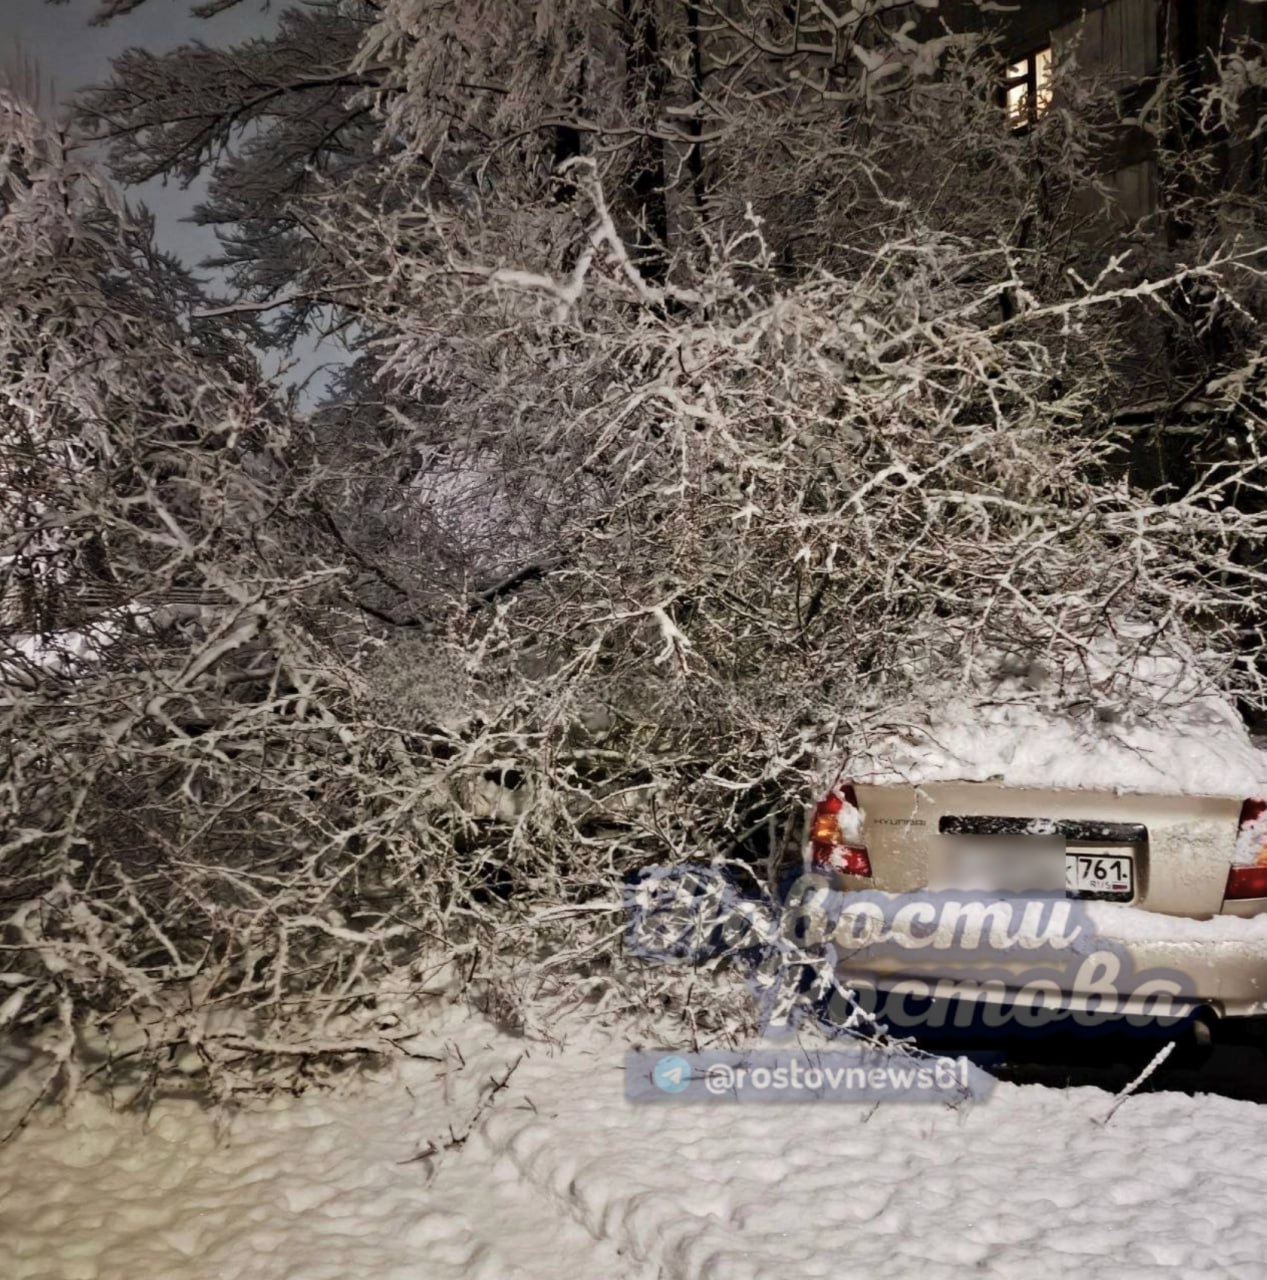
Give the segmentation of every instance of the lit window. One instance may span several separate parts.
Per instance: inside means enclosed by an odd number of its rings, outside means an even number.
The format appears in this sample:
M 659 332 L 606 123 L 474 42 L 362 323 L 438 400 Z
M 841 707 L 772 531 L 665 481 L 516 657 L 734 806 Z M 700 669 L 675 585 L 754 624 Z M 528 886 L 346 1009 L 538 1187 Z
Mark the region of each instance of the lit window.
M 1006 108 L 1009 121 L 1015 129 L 1024 129 L 1035 123 L 1049 109 L 1052 98 L 1052 53 L 1049 47 L 1037 51 L 1009 65 L 1004 83 Z

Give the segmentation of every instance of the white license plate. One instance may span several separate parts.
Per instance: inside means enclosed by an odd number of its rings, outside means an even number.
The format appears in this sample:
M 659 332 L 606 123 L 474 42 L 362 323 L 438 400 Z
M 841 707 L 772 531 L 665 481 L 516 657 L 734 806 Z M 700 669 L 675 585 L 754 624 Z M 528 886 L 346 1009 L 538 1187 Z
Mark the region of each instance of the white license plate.
M 1066 853 L 1064 837 L 1053 835 L 1015 838 L 993 836 L 984 838 L 953 836 L 944 841 L 938 875 L 930 869 L 930 888 L 991 892 L 1038 892 L 1059 893 L 1061 889 L 1062 859 Z
M 1081 853 L 1067 852 L 1065 860 L 1065 885 L 1067 894 L 1090 894 L 1125 898 L 1134 897 L 1134 860 L 1129 854 L 1100 852 Z

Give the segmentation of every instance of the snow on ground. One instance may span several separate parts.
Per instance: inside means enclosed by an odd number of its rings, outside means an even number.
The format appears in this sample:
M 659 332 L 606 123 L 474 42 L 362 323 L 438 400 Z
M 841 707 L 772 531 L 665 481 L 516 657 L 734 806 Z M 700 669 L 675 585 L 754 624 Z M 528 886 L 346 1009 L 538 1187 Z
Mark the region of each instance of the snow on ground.
M 477 1018 L 452 1009 L 421 1048 L 444 1062 L 411 1061 L 342 1093 L 278 1099 L 239 1114 L 221 1131 L 193 1101 L 164 1101 L 145 1120 L 85 1096 L 64 1117 L 45 1111 L 0 1156 L 0 1274 L 8 1280 L 459 1280 L 600 1280 L 698 1280 L 996 1277 L 1262 1277 L 1267 1269 L 1267 1222 L 1262 1213 L 1267 1126 L 1258 1107 L 1225 1099 L 1143 1094 L 1127 1099 L 1105 1125 L 1113 1099 L 1103 1092 L 999 1085 L 988 1100 L 955 1108 L 939 1105 L 629 1103 L 624 1098 L 620 1039 L 583 1030 L 560 1048 L 507 1036 Z

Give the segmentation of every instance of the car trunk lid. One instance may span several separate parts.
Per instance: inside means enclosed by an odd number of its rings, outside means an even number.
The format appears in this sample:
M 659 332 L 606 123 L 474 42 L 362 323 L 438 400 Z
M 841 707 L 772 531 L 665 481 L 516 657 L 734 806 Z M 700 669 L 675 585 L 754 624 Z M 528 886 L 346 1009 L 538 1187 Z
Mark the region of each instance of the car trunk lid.
M 1240 802 L 1229 798 L 1013 788 L 991 783 L 946 782 L 915 786 L 854 784 L 873 876 L 867 886 L 891 892 L 939 889 L 1061 890 L 1074 897 L 1116 901 L 1176 915 L 1203 916 L 1220 911 L 1237 837 Z

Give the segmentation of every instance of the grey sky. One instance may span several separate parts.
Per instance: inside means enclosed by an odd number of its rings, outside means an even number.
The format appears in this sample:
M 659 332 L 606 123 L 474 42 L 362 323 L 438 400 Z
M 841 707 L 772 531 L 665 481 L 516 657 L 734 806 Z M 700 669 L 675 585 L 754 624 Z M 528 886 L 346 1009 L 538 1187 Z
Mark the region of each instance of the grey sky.
M 102 81 L 110 75 L 110 59 L 130 47 L 141 46 L 157 52 L 199 38 L 208 43 L 231 43 L 272 30 L 279 10 L 275 4 L 270 11 L 260 0 L 248 0 L 210 20 L 199 20 L 190 15 L 191 0 L 150 0 L 132 13 L 100 28 L 88 24 L 97 7 L 96 0 L 72 0 L 64 5 L 49 5 L 40 0 L 0 0 L 0 65 L 6 65 L 18 50 L 34 59 L 45 80 L 52 79 L 57 97 L 63 101 L 85 85 Z M 175 183 L 154 182 L 128 191 L 130 198 L 143 200 L 156 214 L 160 242 L 191 264 L 215 252 L 217 245 L 212 231 L 181 222 L 202 196 L 201 183 L 185 192 Z
M 194 0 L 149 0 L 137 10 L 100 28 L 88 25 L 98 0 L 73 0 L 61 5 L 48 5 L 42 0 L 0 0 L 0 70 L 24 55 L 34 60 L 46 84 L 51 79 L 57 100 L 64 101 L 78 89 L 109 77 L 111 59 L 130 47 L 141 46 L 157 53 L 198 38 L 208 44 L 229 44 L 272 31 L 278 14 L 294 0 L 271 4 L 266 0 L 246 0 L 211 19 L 196 19 L 189 11 Z M 201 181 L 184 190 L 179 183 L 156 181 L 126 190 L 130 200 L 141 200 L 156 214 L 156 235 L 161 245 L 192 265 L 215 253 L 218 247 L 213 231 L 183 221 L 206 192 Z M 314 351 L 303 351 L 294 376 L 301 377 L 320 363 Z M 339 355 L 326 351 L 325 360 Z

